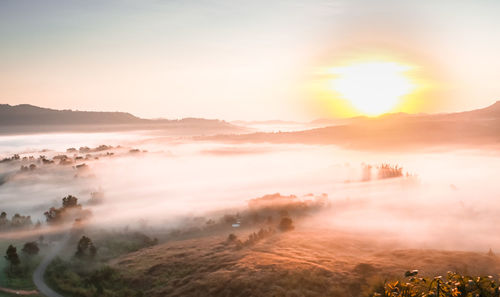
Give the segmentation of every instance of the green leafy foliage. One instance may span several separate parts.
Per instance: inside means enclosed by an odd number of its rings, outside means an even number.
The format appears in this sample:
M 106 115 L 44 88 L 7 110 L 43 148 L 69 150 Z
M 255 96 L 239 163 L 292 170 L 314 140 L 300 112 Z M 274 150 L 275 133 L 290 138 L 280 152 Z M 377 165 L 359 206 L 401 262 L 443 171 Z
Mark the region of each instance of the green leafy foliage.
M 76 250 L 75 256 L 81 259 L 94 259 L 97 253 L 97 249 L 94 245 L 91 239 L 85 236 L 82 236 L 78 243 L 77 248 L 77 252 Z
M 438 276 L 434 278 L 424 278 L 416 277 L 416 273 L 405 274 L 411 277 L 406 281 L 397 281 L 385 282 L 384 287 L 376 289 L 372 296 L 395 297 L 472 297 L 500 297 L 499 283 L 490 276 L 482 277 L 475 277 L 462 275 L 457 273 L 449 272 L 445 278 Z
M 62 198 L 62 207 L 58 208 L 52 206 L 48 211 L 44 212 L 44 215 L 48 224 L 54 225 L 66 222 L 70 222 L 75 220 L 80 221 L 84 220 L 90 217 L 91 213 L 89 210 L 83 209 L 81 204 L 78 204 L 78 198 L 71 195 Z
M 21 263 L 20 260 L 20 259 L 17 253 L 17 248 L 10 244 L 6 251 L 5 259 L 10 263 L 10 267 L 9 272 L 12 273 L 14 272 L 17 266 Z
M 15 246 L 22 243 L 14 241 L 13 243 L 9 244 L 0 241 L 0 246 L 5 253 L 4 256 L 0 257 L 0 286 L 13 289 L 26 290 L 30 290 L 34 289 L 34 285 L 32 282 L 32 273 L 40 261 L 40 257 L 36 255 L 31 255 L 29 256 L 23 252 L 22 255 Z M 19 264 L 14 264 L 9 259 L 13 261 Z
M 143 296 L 141 292 L 135 290 L 128 285 L 126 280 L 114 269 L 108 266 L 94 267 L 84 267 L 77 261 L 63 261 L 57 257 L 49 266 L 46 272 L 46 279 L 50 285 L 58 291 L 68 296 L 79 297 L 92 297 L 96 296 L 109 297 L 136 297 Z
M 31 256 L 36 255 L 38 254 L 39 250 L 38 244 L 34 241 L 32 242 L 26 242 L 23 247 L 22 252 L 26 254 Z
M 0 215 L 0 230 L 18 229 L 21 228 L 29 227 L 33 224 L 30 216 L 24 216 L 17 213 L 12 216 L 11 220 L 10 221 L 7 217 L 7 213 L 5 212 L 1 212 Z

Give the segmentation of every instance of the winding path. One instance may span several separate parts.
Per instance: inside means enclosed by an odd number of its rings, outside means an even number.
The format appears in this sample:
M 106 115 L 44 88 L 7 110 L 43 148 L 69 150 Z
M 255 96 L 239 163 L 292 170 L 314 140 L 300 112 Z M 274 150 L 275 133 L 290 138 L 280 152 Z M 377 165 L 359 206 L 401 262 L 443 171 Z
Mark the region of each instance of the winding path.
M 44 275 L 46 270 L 48 266 L 52 261 L 63 249 L 66 245 L 70 237 L 70 232 L 67 232 L 64 236 L 62 240 L 55 245 L 52 249 L 45 257 L 40 264 L 36 269 L 33 274 L 33 281 L 39 292 L 48 297 L 65 297 L 51 289 L 44 281 Z

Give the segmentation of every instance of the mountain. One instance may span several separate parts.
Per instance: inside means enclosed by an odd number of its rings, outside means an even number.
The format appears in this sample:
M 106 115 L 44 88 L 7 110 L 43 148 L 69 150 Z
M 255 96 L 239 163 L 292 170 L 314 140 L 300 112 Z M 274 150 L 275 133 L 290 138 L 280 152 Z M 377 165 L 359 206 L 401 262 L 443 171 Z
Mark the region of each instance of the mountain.
M 122 124 L 143 123 L 147 121 L 136 117 L 129 113 L 117 112 L 94 112 L 84 111 L 62 110 L 57 110 L 39 107 L 27 104 L 24 104 L 12 106 L 7 104 L 0 104 L 0 125 L 71 125 L 94 124 Z
M 486 108 L 463 112 L 445 114 L 419 115 L 399 113 L 395 114 L 389 114 L 374 118 L 362 117 L 353 119 L 345 124 L 292 132 L 242 134 L 236 135 L 219 135 L 208 137 L 199 137 L 204 140 L 214 140 L 235 143 L 290 143 L 313 144 L 330 144 L 357 149 L 368 149 L 397 150 L 408 148 L 430 147 L 456 145 L 460 146 L 483 145 L 500 145 L 500 100 L 494 104 Z
M 447 117 L 453 118 L 472 119 L 479 119 L 483 120 L 498 119 L 500 116 L 500 101 L 496 101 L 495 103 L 485 108 L 462 112 L 448 114 Z
M 59 110 L 44 108 L 26 104 L 12 106 L 7 104 L 0 104 L 0 134 L 55 132 L 84 132 L 138 130 L 167 130 L 171 133 L 182 133 L 207 135 L 213 133 L 224 133 L 240 131 L 243 129 L 224 121 L 207 119 L 192 118 L 188 118 L 177 120 L 155 119 L 143 119 L 135 116 L 129 113 L 119 112 L 103 112 L 85 111 Z

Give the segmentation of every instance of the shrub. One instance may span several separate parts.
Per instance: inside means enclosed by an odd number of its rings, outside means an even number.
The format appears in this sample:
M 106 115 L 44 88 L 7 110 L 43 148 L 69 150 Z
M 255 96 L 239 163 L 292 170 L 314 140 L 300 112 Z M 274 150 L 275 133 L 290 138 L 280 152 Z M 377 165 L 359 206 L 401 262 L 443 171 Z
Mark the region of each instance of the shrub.
M 26 242 L 23 247 L 22 252 L 31 256 L 38 254 L 39 250 L 38 244 L 35 242 Z
M 378 177 L 379 179 L 383 179 L 401 177 L 403 176 L 403 168 L 398 166 L 398 165 L 393 166 L 389 164 L 382 164 L 382 165 L 378 167 Z
M 290 231 L 294 229 L 293 222 L 291 218 L 287 217 L 283 217 L 280 222 L 279 225 L 279 229 L 283 232 Z
M 126 279 L 116 270 L 108 266 L 104 266 L 88 269 L 82 269 L 80 262 L 68 262 L 57 258 L 48 266 L 45 277 L 49 285 L 66 296 L 83 297 L 92 297 L 96 296 L 107 297 L 128 297 L 141 296 L 141 292 L 130 286 L 130 282 Z
M 252 232 L 245 241 L 242 242 L 242 241 L 237 238 L 235 234 L 230 234 L 228 237 L 228 241 L 229 243 L 233 243 L 236 245 L 236 249 L 241 249 L 245 247 L 249 247 L 254 245 L 265 238 L 269 237 L 275 233 L 275 230 L 271 228 L 262 228 L 257 232 Z
M 93 243 L 91 239 L 85 236 L 82 236 L 78 243 L 77 248 L 77 252 L 76 250 L 75 256 L 79 258 L 90 258 L 90 259 L 94 258 L 97 252 L 97 250 Z
M 231 235 L 230 233 L 227 239 L 228 242 L 233 242 L 237 240 L 237 236 L 235 234 L 231 233 Z
M 58 224 L 66 222 L 74 221 L 75 219 L 79 219 L 79 221 L 83 221 L 87 219 L 91 216 L 90 210 L 83 209 L 81 204 L 78 204 L 78 199 L 70 194 L 62 199 L 62 207 L 58 208 L 52 207 L 44 213 L 46 220 L 48 224 Z
M 446 297 L 469 296 L 499 296 L 499 285 L 491 276 L 481 277 L 476 277 L 461 275 L 457 273 L 448 272 L 446 279 L 440 276 L 432 278 L 420 278 L 416 277 L 417 271 L 408 272 L 404 275 L 411 277 L 406 281 L 397 281 L 385 282 L 384 286 L 375 290 L 371 296 L 398 297 L 412 297 L 417 296 L 428 297 L 435 296 Z

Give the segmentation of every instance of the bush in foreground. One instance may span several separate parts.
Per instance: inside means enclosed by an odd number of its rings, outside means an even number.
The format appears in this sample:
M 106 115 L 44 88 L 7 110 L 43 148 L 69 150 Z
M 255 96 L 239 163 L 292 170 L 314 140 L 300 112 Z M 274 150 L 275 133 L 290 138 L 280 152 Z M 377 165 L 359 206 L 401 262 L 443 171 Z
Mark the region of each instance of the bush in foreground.
M 409 279 L 405 281 L 397 281 L 387 282 L 380 288 L 376 289 L 372 296 L 396 297 L 413 297 L 417 296 L 422 297 L 471 297 L 475 296 L 488 297 L 500 297 L 499 283 L 490 276 L 482 277 L 476 277 L 461 275 L 457 273 L 449 272 L 445 278 L 439 276 L 432 278 L 424 278 L 416 277 L 417 272 L 407 272 L 406 275 Z

